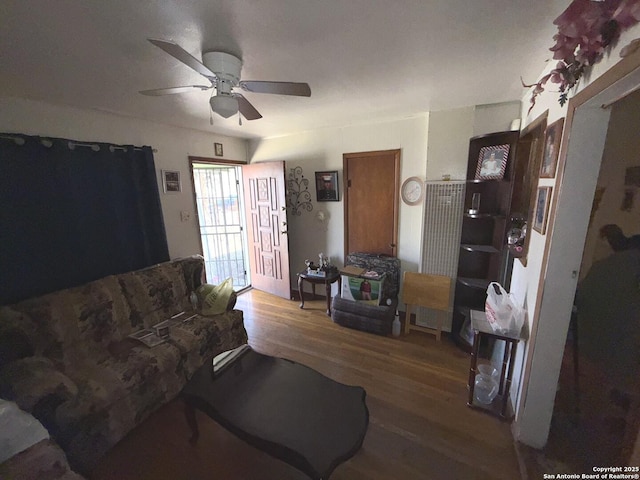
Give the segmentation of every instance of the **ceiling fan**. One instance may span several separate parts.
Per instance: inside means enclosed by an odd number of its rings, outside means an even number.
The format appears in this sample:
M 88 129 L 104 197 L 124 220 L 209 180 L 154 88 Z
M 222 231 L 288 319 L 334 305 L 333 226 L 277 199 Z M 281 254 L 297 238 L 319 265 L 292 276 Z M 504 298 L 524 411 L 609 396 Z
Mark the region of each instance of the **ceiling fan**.
M 201 62 L 178 45 L 169 41 L 154 39 L 148 39 L 151 43 L 202 75 L 209 80 L 210 85 L 192 85 L 140 91 L 141 94 L 153 96 L 182 93 L 197 90 L 215 89 L 215 93 L 210 100 L 211 110 L 227 119 L 239 111 L 248 121 L 263 118 L 253 105 L 241 94 L 233 90 L 238 88 L 248 92 L 311 97 L 311 90 L 307 83 L 267 81 L 244 81 L 240 79 L 242 60 L 228 53 L 216 51 L 203 52 Z

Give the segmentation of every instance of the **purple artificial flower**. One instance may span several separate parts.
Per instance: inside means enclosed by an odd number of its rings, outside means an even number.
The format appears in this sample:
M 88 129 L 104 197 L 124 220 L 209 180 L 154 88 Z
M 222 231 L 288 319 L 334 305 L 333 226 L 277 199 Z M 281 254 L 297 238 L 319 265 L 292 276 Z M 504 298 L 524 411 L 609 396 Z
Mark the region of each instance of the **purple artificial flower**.
M 566 60 L 572 58 L 575 51 L 579 43 L 579 39 L 565 36 L 559 33 L 553 37 L 556 42 L 554 46 L 549 49 L 554 52 L 553 59 L 560 60 Z
M 574 0 L 561 15 L 556 18 L 553 23 L 558 26 L 559 33 L 565 36 L 576 39 L 589 35 L 593 31 L 598 32 L 602 20 L 602 16 L 606 2 L 596 2 L 589 0 Z
M 617 9 L 613 12 L 612 19 L 616 21 L 621 30 L 625 30 L 634 25 L 640 22 L 640 0 L 628 0 L 620 4 Z
M 618 40 L 621 32 L 640 22 L 640 0 L 573 0 L 565 10 L 553 22 L 558 28 L 558 33 L 553 37 L 555 44 L 550 49 L 553 53 L 553 59 L 559 60 L 555 68 L 548 74 L 544 76 L 535 84 L 527 85 L 523 83 L 526 88 L 534 87 L 531 98 L 531 109 L 535 104 L 536 97 L 544 91 L 544 85 L 549 81 L 559 85 L 561 106 L 568 100 L 568 90 L 575 86 L 587 67 L 594 65 L 601 60 L 606 50 Z

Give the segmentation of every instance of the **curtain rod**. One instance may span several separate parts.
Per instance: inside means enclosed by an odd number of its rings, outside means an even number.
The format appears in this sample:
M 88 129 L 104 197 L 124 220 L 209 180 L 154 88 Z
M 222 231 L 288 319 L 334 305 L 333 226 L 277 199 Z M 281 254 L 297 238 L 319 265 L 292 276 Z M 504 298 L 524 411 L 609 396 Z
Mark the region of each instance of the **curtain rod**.
M 88 147 L 97 153 L 100 149 L 100 145 L 96 143 L 88 143 L 68 141 L 67 146 L 70 150 L 74 150 L 77 147 Z M 24 138 L 20 136 L 0 135 L 0 138 L 4 139 L 13 140 L 17 145 L 21 146 L 25 145 L 26 142 Z M 43 137 L 39 142 L 45 147 L 49 148 L 54 145 L 51 140 Z M 109 145 L 109 149 L 112 153 L 116 150 L 126 151 L 127 147 L 115 145 Z M 141 151 L 142 148 L 133 146 L 133 150 Z M 152 148 L 153 153 L 157 153 L 158 149 Z

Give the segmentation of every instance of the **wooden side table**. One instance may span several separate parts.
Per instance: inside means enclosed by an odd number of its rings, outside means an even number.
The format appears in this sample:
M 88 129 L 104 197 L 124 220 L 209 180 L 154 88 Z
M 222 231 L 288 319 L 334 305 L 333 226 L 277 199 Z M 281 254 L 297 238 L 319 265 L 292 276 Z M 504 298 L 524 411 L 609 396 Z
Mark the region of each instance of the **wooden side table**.
M 469 395 L 467 404 L 469 407 L 483 409 L 501 417 L 503 419 L 510 419 L 510 415 L 507 414 L 507 409 L 517 347 L 518 343 L 523 339 L 520 335 L 504 335 L 494 332 L 487 319 L 484 311 L 471 310 L 470 315 L 471 323 L 471 327 L 474 333 L 473 347 L 471 353 L 471 362 L 468 383 Z M 484 337 L 505 341 L 505 347 L 499 383 L 499 390 L 497 395 L 490 405 L 485 405 L 478 402 L 474 397 L 475 380 L 477 369 L 478 354 L 481 341 Z
M 304 308 L 304 300 L 303 281 L 307 281 L 312 284 L 313 298 L 315 300 L 315 285 L 324 283 L 326 291 L 327 311 L 327 315 L 331 316 L 331 284 L 338 281 L 338 291 L 341 291 L 341 276 L 337 271 L 329 273 L 324 277 L 308 274 L 306 270 L 298 273 L 298 289 L 301 303 L 300 304 L 300 309 Z

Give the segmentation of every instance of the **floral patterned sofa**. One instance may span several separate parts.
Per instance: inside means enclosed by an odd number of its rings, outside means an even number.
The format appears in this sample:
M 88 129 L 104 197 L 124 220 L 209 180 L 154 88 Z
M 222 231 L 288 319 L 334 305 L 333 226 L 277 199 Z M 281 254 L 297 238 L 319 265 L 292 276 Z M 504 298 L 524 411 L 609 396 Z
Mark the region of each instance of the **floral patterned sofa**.
M 155 410 L 175 397 L 199 366 L 216 354 L 248 342 L 241 311 L 233 309 L 236 298 L 232 293 L 225 313 L 211 317 L 199 315 L 172 328 L 167 342 L 151 348 L 127 336 L 133 332 L 152 326 L 182 311 L 188 312 L 183 317 L 192 316 L 189 296 L 201 283 L 204 261 L 200 255 L 162 263 L 145 269 L 107 277 L 76 287 L 29 299 L 13 305 L 0 307 L 0 397 L 13 401 L 42 422 L 52 437 L 64 450 L 74 470 L 87 474 L 104 453 Z

